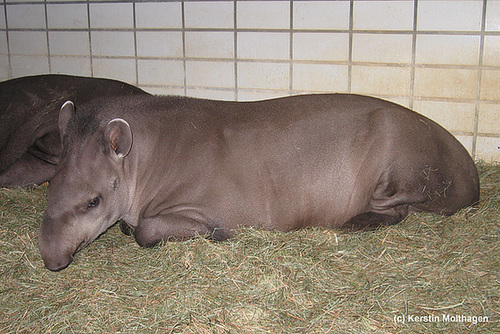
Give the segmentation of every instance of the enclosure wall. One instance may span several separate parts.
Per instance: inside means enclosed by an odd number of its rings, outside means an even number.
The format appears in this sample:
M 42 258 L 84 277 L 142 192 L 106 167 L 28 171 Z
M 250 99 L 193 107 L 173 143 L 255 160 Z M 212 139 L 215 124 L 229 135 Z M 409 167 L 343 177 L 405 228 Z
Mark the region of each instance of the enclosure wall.
M 442 1 L 413 0 L 409 1 L 99 1 L 3 0 L 0 4 L 0 79 L 45 73 L 59 73 L 114 78 L 138 85 L 148 91 L 160 94 L 175 94 L 233 100 L 250 100 L 310 92 L 343 92 L 380 96 L 419 111 L 435 120 L 453 133 L 476 159 L 500 162 L 500 0 Z

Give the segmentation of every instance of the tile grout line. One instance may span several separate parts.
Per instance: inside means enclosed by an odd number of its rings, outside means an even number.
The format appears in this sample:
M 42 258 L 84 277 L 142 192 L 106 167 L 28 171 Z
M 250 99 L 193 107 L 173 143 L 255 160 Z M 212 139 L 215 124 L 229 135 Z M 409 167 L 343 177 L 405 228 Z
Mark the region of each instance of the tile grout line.
M 459 65 L 437 64 L 414 64 L 415 68 L 437 69 L 456 70 L 473 70 L 477 71 L 480 67 L 477 65 Z M 357 61 L 353 61 L 351 65 L 364 66 L 398 68 L 410 68 L 412 67 L 411 63 L 384 63 Z M 238 62 L 251 63 L 266 63 L 287 64 L 290 62 L 286 59 L 274 59 L 244 58 L 242 59 L 238 59 Z M 313 65 L 317 64 L 332 65 L 349 65 L 349 61 L 331 61 L 323 60 L 319 61 L 311 60 L 294 60 L 294 63 L 301 64 L 306 64 Z M 235 58 L 213 58 L 209 57 L 205 58 L 197 57 L 185 57 L 187 61 L 204 61 L 233 62 Z M 171 57 L 165 56 L 166 57 L 137 56 L 138 60 L 163 60 L 161 61 L 175 60 L 182 61 L 184 57 Z M 94 55 L 93 59 L 134 59 L 134 56 L 97 55 Z M 88 59 L 89 55 L 52 55 L 53 58 L 69 58 Z M 481 69 L 500 70 L 500 66 L 488 66 L 482 65 Z M 23 56 L 34 56 L 46 55 L 44 54 L 33 54 L 27 53 L 25 54 L 17 54 Z M 477 100 L 474 96 L 473 101 Z
M 12 67 L 12 62 L 11 58 L 12 58 L 10 46 L 9 29 L 7 13 L 7 9 L 6 0 L 3 0 L 4 8 L 5 29 L 6 41 L 7 46 L 8 64 L 8 77 L 12 79 L 13 74 Z
M 49 35 L 48 15 L 47 1 L 48 0 L 44 0 L 43 4 L 44 4 L 45 27 L 46 42 L 47 52 L 47 59 L 48 69 L 48 73 L 52 73 L 51 58 L 50 46 Z
M 487 0 L 483 0 L 482 16 L 481 25 L 480 46 L 479 50 L 478 71 L 477 81 L 476 98 L 475 110 L 474 119 L 474 125 L 472 142 L 471 155 L 474 161 L 476 157 L 477 145 L 478 129 L 479 117 L 479 113 L 481 89 L 482 74 L 483 66 L 484 47 L 485 41 L 486 22 L 487 6 Z
M 90 76 L 94 78 L 94 65 L 93 61 L 92 42 L 92 32 L 91 27 L 90 8 L 90 0 L 86 0 L 87 14 L 87 26 L 89 45 L 89 51 L 90 71 Z
M 187 73 L 186 66 L 187 68 L 186 59 L 186 38 L 185 19 L 185 0 L 181 1 L 181 14 L 182 38 L 182 52 L 183 74 L 183 82 L 184 96 L 187 96 Z
M 234 101 L 238 101 L 239 97 L 238 76 L 238 51 L 237 44 L 238 40 L 237 21 L 237 0 L 233 0 L 233 40 L 234 46 L 233 44 L 234 60 Z
M 411 65 L 410 80 L 409 104 L 409 109 L 413 109 L 415 97 L 415 83 L 416 61 L 416 48 L 417 34 L 418 4 L 418 0 L 414 0 L 413 9 L 414 10 L 413 17 L 413 22 L 412 45 Z
M 290 30 L 289 41 L 289 85 L 288 90 L 289 90 L 288 94 L 292 96 L 293 90 L 293 70 L 294 64 L 293 45 L 293 41 L 294 33 L 293 29 L 294 25 L 293 18 L 293 4 L 294 6 L 293 0 L 290 0 L 289 5 L 290 3 L 290 21 L 289 26 Z
M 139 87 L 139 80 L 138 59 L 137 31 L 136 10 L 136 0 L 132 1 L 133 20 L 133 24 L 134 30 L 133 34 L 134 44 L 134 56 L 135 62 L 134 60 L 135 66 L 135 85 Z
M 348 44 L 349 42 L 348 51 L 348 76 L 347 91 L 348 93 L 352 93 L 352 69 L 353 63 L 352 65 L 353 51 L 353 30 L 354 0 L 350 0 L 349 19 L 349 30 L 348 28 L 349 39 Z
M 409 30 L 378 30 L 356 29 L 320 29 L 316 30 L 304 29 L 294 29 L 294 32 L 299 33 L 324 34 L 327 33 L 348 33 L 351 31 L 358 34 L 381 35 L 413 35 L 413 29 Z M 137 31 L 146 32 L 172 32 L 184 30 L 190 32 L 233 32 L 234 28 L 199 28 L 195 27 L 187 28 L 150 28 L 135 28 Z M 447 30 L 419 30 L 416 32 L 420 35 L 462 36 L 476 36 L 481 34 L 481 30 L 459 30 L 455 31 Z M 289 32 L 289 28 L 237 28 L 237 32 L 254 32 L 285 33 Z M 108 27 L 104 28 L 91 28 L 92 31 L 121 32 L 133 31 L 134 27 L 126 28 L 117 28 Z M 50 28 L 49 31 L 88 31 L 88 28 L 76 28 L 69 27 L 65 28 Z M 10 28 L 9 31 L 45 31 L 45 28 Z M 500 36 L 500 31 L 492 31 L 483 31 L 486 36 Z M 0 30 L 7 30 L 4 28 L 0 28 Z M 52 3 L 47 3 L 51 5 Z

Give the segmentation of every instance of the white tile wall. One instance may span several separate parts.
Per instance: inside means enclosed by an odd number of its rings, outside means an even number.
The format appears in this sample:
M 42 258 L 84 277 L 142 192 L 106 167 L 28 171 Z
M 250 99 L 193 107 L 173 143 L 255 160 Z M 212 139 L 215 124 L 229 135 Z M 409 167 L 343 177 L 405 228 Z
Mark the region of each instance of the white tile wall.
M 143 3 L 136 3 L 136 22 L 137 28 L 155 28 L 159 29 L 178 28 L 182 28 L 182 10 L 180 2 L 168 2 L 164 3 L 148 2 Z
M 457 99 L 465 99 L 472 100 L 476 99 L 477 89 L 478 71 L 471 69 L 428 68 L 417 68 L 415 71 L 415 96 L 432 98 Z
M 238 93 L 238 101 L 245 101 L 264 100 L 274 98 L 282 97 L 284 95 L 276 91 L 266 90 L 259 90 L 255 89 L 250 91 L 242 89 Z
M 75 31 L 51 31 L 48 35 L 51 55 L 72 56 L 90 56 L 90 47 L 89 36 L 87 32 Z
M 455 134 L 456 139 L 469 151 L 467 152 L 472 152 L 474 147 L 473 138 L 472 136 L 466 136 L 458 134 Z M 490 161 L 489 159 L 488 161 Z
M 13 31 L 9 33 L 9 40 L 10 52 L 15 55 L 47 55 L 48 52 L 47 47 L 47 36 L 45 32 L 37 31 Z
M 201 98 L 215 99 L 224 100 L 234 100 L 234 92 L 232 91 L 218 90 L 198 88 L 188 88 L 185 93 L 189 96 Z M 179 93 L 182 95 L 184 92 Z
M 10 64 L 12 73 L 12 77 L 18 77 L 23 76 L 40 74 L 49 73 L 49 60 L 47 56 L 40 56 L 18 55 L 12 55 L 10 58 Z
M 293 56 L 294 60 L 325 61 L 336 61 L 347 62 L 349 57 L 349 33 L 336 33 L 314 32 L 305 32 L 303 33 L 293 33 Z
M 396 34 L 368 34 L 360 33 L 353 36 L 353 61 L 362 62 L 391 63 L 410 63 L 412 58 L 412 35 Z
M 8 57 L 8 51 L 7 38 L 7 34 L 3 32 L 0 32 L 0 54 L 4 55 L 4 59 Z M 6 65 L 8 65 L 7 62 L 2 62 Z
M 20 29 L 24 28 L 43 29 L 46 27 L 45 16 L 45 9 L 43 5 L 39 4 L 29 4 L 24 5 L 8 5 L 6 9 L 7 9 L 8 24 L 10 29 Z
M 497 69 L 486 69 L 481 72 L 481 89 L 480 98 L 484 100 L 492 101 L 496 101 L 498 104 L 499 98 L 500 76 L 500 69 L 496 68 Z
M 96 4 L 92 3 L 90 6 L 90 25 L 94 28 L 133 28 L 134 23 L 133 10 L 133 3 L 114 3 Z
M 194 31 L 185 33 L 185 47 L 186 57 L 199 58 L 226 58 L 233 59 L 235 55 L 234 40 L 234 32 L 219 32 L 221 31 L 214 32 Z
M 293 69 L 293 90 L 298 91 L 311 92 L 348 92 L 348 65 L 318 64 L 294 64 Z
M 105 56 L 128 57 L 132 57 L 135 55 L 134 38 L 134 33 L 127 31 L 95 31 L 91 33 L 92 54 L 98 56 Z
M 7 78 L 9 75 L 9 64 L 6 62 L 2 62 L 4 63 L 0 63 L 0 76 L 4 78 Z
M 212 28 L 234 28 L 234 5 L 232 1 L 213 2 L 207 1 L 200 1 L 198 2 L 187 2 L 184 4 L 185 8 L 185 24 L 187 28 L 201 28 L 205 29 Z
M 242 32 L 238 34 L 238 57 L 242 59 L 263 59 L 286 60 L 290 58 L 290 36 L 288 33 L 276 32 Z
M 482 103 L 481 105 L 480 103 L 479 114 L 478 131 L 481 133 L 488 133 L 492 134 L 497 132 L 500 127 L 500 119 L 497 106 L 493 104 Z
M 184 84 L 184 67 L 182 61 L 170 60 L 138 60 L 138 71 L 139 75 L 138 80 L 139 85 L 172 86 L 182 87 Z
M 252 62 L 248 63 L 244 62 L 240 62 L 238 65 L 238 88 L 255 89 L 263 89 L 287 91 L 289 87 L 290 66 L 288 64 L 280 63 L 262 63 Z
M 461 65 L 475 65 L 479 63 L 480 36 L 448 35 L 423 35 L 417 36 L 416 63 L 421 64 L 438 64 Z
M 91 76 L 92 73 L 91 70 L 90 58 L 82 58 L 60 57 L 51 57 L 51 72 L 59 74 L 66 74 L 84 76 Z
M 316 30 L 324 30 L 349 29 L 350 5 L 348 1 L 294 1 L 293 10 L 293 21 L 295 29 Z
M 464 102 L 434 101 L 420 100 L 414 102 L 414 109 L 420 113 L 434 120 L 450 131 L 459 133 L 461 132 L 470 133 L 474 131 L 475 103 L 469 102 Z
M 361 30 L 411 30 L 413 26 L 413 1 L 354 1 L 354 29 Z
M 491 0 L 487 2 L 486 23 L 486 30 L 489 31 L 500 31 L 500 1 L 496 0 L 491 1 Z
M 182 33 L 178 31 L 140 31 L 136 33 L 137 53 L 138 57 L 153 57 L 164 58 L 168 57 L 175 58 L 179 58 L 183 56 L 183 52 Z
M 5 29 L 6 27 L 5 15 L 2 15 L 0 14 L 0 29 Z M 0 13 L 3 13 L 5 12 L 5 5 L 1 4 L 0 7 L 0 11 L 1 11 Z
M 237 5 L 237 20 L 238 28 L 282 29 L 288 29 L 290 26 L 290 3 L 287 1 L 239 1 Z
M 234 81 L 227 78 L 234 78 L 234 66 L 232 63 L 220 61 L 186 61 L 186 82 L 187 86 L 209 87 L 216 88 L 234 88 Z
M 70 27 L 74 29 L 79 28 L 88 28 L 88 19 L 87 4 L 47 4 L 47 20 L 48 28 L 66 29 Z
M 478 157 L 486 161 L 500 161 L 500 155 L 499 151 L 500 143 L 500 138 L 496 137 L 490 137 L 478 136 L 476 144 L 476 153 Z
M 485 36 L 484 45 L 484 53 L 483 64 L 491 66 L 500 66 L 500 36 Z
M 381 66 L 363 66 L 357 65 L 352 67 L 352 92 L 355 93 L 382 96 L 392 95 L 403 96 L 408 96 L 410 91 L 411 73 L 410 68 Z
M 474 0 L 452 1 L 440 0 L 442 1 L 418 1 L 418 9 L 417 24 L 419 30 L 448 31 L 481 31 L 482 10 L 483 2 Z
M 214 98 L 248 100 L 311 92 L 346 92 L 379 96 L 413 108 L 434 119 L 454 133 L 476 158 L 500 160 L 500 0 L 435 0 L 367 1 L 358 0 L 320 1 L 240 1 L 224 0 L 200 1 L 150 0 L 146 1 L 110 0 L 4 0 L 0 5 L 0 79 L 44 73 L 62 73 L 115 78 L 134 84 L 155 93 L 170 93 Z
M 107 77 L 112 78 L 126 82 L 132 82 L 136 81 L 135 68 L 135 61 L 131 59 L 104 59 L 98 58 L 93 60 L 93 75 L 97 77 Z

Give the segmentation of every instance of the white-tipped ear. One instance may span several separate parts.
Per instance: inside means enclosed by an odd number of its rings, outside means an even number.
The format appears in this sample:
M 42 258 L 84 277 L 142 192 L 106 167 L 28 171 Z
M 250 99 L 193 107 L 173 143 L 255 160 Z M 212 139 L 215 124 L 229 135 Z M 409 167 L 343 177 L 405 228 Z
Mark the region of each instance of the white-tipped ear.
M 119 117 L 110 121 L 106 126 L 105 135 L 109 143 L 112 150 L 119 158 L 123 158 L 128 155 L 131 149 L 132 145 L 132 133 L 129 123 Z
M 72 101 L 66 101 L 63 105 L 60 110 L 58 122 L 59 131 L 60 131 L 61 140 L 66 134 L 67 126 L 70 120 L 74 115 L 75 111 L 75 107 Z

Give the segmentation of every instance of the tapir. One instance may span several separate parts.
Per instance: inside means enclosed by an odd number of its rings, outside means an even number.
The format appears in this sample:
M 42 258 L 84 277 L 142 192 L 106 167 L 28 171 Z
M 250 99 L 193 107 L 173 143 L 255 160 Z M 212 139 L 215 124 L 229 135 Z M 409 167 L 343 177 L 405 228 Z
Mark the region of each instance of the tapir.
M 9 80 L 0 83 L 0 186 L 4 187 L 36 185 L 50 180 L 55 171 L 61 149 L 61 145 L 58 124 L 58 117 L 61 106 L 66 100 L 72 100 L 76 103 L 85 103 L 98 96 L 116 96 L 147 93 L 136 87 L 116 80 L 62 75 L 38 75 Z
M 47 190 L 48 204 L 39 233 L 39 246 L 46 268 L 55 271 L 63 269 L 71 263 L 74 255 L 118 221 L 125 223 L 140 246 L 152 246 L 162 241 L 179 240 L 200 236 L 221 240 L 231 237 L 242 227 L 253 227 L 271 230 L 288 231 L 310 226 L 322 226 L 357 231 L 397 223 L 410 213 L 423 211 L 443 215 L 450 215 L 477 202 L 479 198 L 479 180 L 475 165 L 465 148 L 447 131 L 431 120 L 402 106 L 377 98 L 347 94 L 318 94 L 293 96 L 255 102 L 232 102 L 169 96 L 131 96 L 93 101 L 79 107 L 68 100 L 61 109 L 58 122 L 62 141 L 62 151 L 59 164 Z

